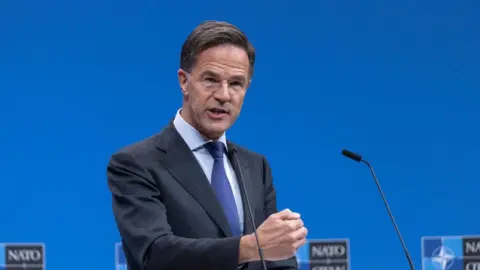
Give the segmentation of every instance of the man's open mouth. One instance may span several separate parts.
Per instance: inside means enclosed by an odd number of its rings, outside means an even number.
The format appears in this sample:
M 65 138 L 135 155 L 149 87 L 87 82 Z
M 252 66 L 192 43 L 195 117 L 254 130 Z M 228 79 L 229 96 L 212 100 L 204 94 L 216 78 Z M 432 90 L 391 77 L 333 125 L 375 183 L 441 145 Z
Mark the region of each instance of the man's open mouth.
M 210 109 L 209 111 L 216 115 L 219 115 L 226 114 L 229 112 L 223 109 L 215 108 L 214 109 Z

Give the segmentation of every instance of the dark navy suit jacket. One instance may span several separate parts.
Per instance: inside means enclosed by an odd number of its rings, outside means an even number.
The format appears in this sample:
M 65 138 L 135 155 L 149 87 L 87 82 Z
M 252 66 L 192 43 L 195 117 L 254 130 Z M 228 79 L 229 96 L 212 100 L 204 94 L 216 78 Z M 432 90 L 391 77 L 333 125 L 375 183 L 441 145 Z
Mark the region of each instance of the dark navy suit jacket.
M 216 197 L 195 157 L 171 122 L 160 133 L 124 148 L 112 155 L 107 169 L 108 185 L 112 195 L 113 211 L 122 242 L 129 270 L 238 270 L 238 261 L 240 237 L 232 236 L 227 220 Z M 272 176 L 269 165 L 264 157 L 228 141 L 228 149 L 236 149 L 240 167 L 236 166 L 236 162 L 231 162 L 240 182 L 239 170 L 241 170 L 257 228 L 270 215 L 277 212 L 275 191 L 272 181 Z M 296 257 L 287 260 L 267 263 L 268 269 L 297 270 Z M 252 233 L 253 229 L 242 190 L 244 210 L 244 234 Z M 241 269 L 262 270 L 261 262 L 251 262 L 243 265 Z

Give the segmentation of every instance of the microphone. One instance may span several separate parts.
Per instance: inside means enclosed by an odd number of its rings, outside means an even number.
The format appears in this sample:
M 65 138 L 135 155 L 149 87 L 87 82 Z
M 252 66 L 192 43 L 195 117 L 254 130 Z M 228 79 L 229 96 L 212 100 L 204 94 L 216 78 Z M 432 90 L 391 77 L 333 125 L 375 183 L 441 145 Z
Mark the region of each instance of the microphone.
M 256 230 L 257 232 L 257 230 L 252 212 L 250 203 L 244 182 L 243 177 L 242 171 L 240 165 L 237 155 L 237 150 L 233 147 L 231 147 L 230 155 L 235 163 L 236 167 L 238 168 L 239 174 L 239 182 L 245 196 L 245 199 L 249 214 L 253 228 L 256 241 L 257 247 L 262 265 L 264 270 L 267 270 L 266 264 L 264 258 L 263 251 L 260 246 L 258 236 Z
M 392 213 L 388 205 L 387 201 L 381 188 L 378 180 L 372 167 L 367 161 L 362 158 L 362 156 L 348 150 L 344 149 L 343 148 L 342 153 L 343 155 L 355 161 L 365 163 L 369 168 L 374 179 L 381 196 L 386 208 L 394 227 L 398 237 L 400 241 L 404 251 L 411 270 L 414 270 L 414 266 L 410 255 L 405 244 L 398 227 L 396 223 Z

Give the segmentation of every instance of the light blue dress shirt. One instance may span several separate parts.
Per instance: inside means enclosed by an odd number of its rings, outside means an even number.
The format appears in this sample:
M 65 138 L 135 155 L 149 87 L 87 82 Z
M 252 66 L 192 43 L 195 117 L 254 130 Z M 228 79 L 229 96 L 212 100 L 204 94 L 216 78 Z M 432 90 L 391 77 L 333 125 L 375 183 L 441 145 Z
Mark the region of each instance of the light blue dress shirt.
M 180 114 L 180 110 L 178 110 L 173 123 L 176 129 L 184 140 L 196 158 L 203 170 L 209 182 L 211 183 L 211 176 L 213 168 L 214 160 L 212 156 L 204 146 L 204 145 L 210 141 L 205 140 L 199 132 L 184 120 Z M 240 189 L 235 173 L 229 160 L 226 154 L 224 152 L 224 165 L 226 172 L 234 197 L 240 222 L 241 231 L 243 232 L 244 222 L 244 213 Z M 223 142 L 228 152 L 225 134 L 223 134 L 219 141 Z

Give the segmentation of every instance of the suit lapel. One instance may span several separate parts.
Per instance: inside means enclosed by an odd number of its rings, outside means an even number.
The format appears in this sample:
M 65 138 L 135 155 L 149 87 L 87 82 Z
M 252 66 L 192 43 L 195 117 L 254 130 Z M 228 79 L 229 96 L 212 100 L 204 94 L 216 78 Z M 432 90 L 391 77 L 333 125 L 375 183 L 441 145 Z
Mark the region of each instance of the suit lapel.
M 182 138 L 175 129 L 172 122 L 161 134 L 157 143 L 157 148 L 165 153 L 165 157 L 162 161 L 165 167 L 183 187 L 186 191 L 190 193 L 205 210 L 212 219 L 219 227 L 226 236 L 231 236 L 232 234 L 227 220 L 221 206 L 218 201 L 201 167 L 195 157 Z
M 245 198 L 245 193 L 246 190 L 249 199 L 250 205 L 252 209 L 252 214 L 254 214 L 255 198 L 253 198 L 253 189 L 249 167 L 247 161 L 248 160 L 244 155 L 243 151 L 237 151 L 238 165 L 236 160 L 231 159 L 232 166 L 235 172 L 237 180 L 239 183 L 239 185 L 242 185 L 242 181 L 245 186 L 245 192 L 241 187 L 240 189 L 242 197 L 242 201 L 244 217 L 244 225 L 243 229 L 244 235 L 250 233 L 254 231 L 253 229 L 248 207 L 247 202 Z M 228 149 L 234 148 L 239 149 L 232 142 L 228 142 Z M 241 175 L 239 174 L 241 169 Z

